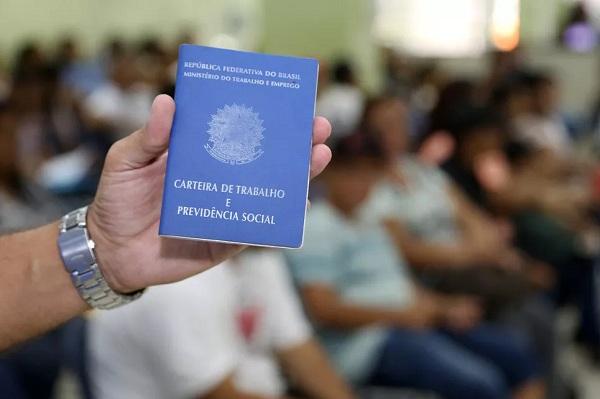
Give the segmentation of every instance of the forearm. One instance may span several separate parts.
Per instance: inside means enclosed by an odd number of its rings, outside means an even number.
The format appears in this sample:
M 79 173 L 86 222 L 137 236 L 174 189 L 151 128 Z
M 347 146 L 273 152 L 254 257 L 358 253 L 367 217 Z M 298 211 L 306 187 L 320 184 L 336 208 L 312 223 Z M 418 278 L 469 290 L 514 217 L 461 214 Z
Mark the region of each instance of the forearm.
M 449 245 L 420 242 L 409 246 L 400 246 L 409 264 L 421 268 L 436 268 L 440 267 L 459 268 L 471 265 L 478 261 L 471 253 L 470 248 L 464 245 L 459 244 L 453 245 Z
M 348 386 L 337 374 L 321 348 L 316 341 L 311 339 L 304 343 L 278 353 L 279 357 L 284 368 L 288 373 L 295 384 L 307 395 L 313 399 L 351 399 L 353 396 Z
M 408 319 L 408 311 L 400 310 L 392 308 L 359 305 L 340 301 L 338 303 L 320 307 L 320 309 L 314 309 L 311 313 L 312 318 L 321 325 L 331 328 L 342 329 L 353 329 L 380 324 L 394 325 L 402 323 L 404 319 Z
M 57 247 L 58 225 L 54 223 L 36 229 L 0 238 L 0 351 L 19 342 L 49 330 L 85 311 L 87 306 L 75 289 L 62 263 Z
M 473 261 L 470 249 L 460 244 L 446 244 L 430 243 L 415 237 L 401 227 L 397 221 L 393 220 L 386 220 L 384 225 L 394 243 L 410 265 L 421 268 L 436 267 L 461 267 L 466 265 Z
M 213 390 L 207 394 L 200 396 L 199 395 L 199 399 L 281 399 L 279 398 L 269 397 L 245 392 L 238 390 L 234 382 L 233 377 L 234 376 L 230 375 L 217 386 Z
M 494 207 L 501 212 L 511 214 L 516 213 L 525 209 L 540 209 L 544 198 L 547 194 L 545 185 L 539 183 L 540 180 L 536 178 L 530 178 L 521 176 L 517 176 L 505 187 L 499 190 L 490 192 L 488 195 L 491 202 Z
M 226 393 L 219 392 L 215 394 L 212 394 L 208 396 L 204 396 L 199 399 L 280 399 L 278 398 L 270 397 L 243 392 L 235 390 L 236 391 L 230 391 Z
M 460 226 L 464 235 L 470 237 L 478 237 L 485 236 L 490 234 L 490 229 L 494 229 L 494 224 L 488 215 L 463 194 L 460 190 L 453 186 L 448 187 L 448 194 L 453 204 L 454 212 L 457 222 Z

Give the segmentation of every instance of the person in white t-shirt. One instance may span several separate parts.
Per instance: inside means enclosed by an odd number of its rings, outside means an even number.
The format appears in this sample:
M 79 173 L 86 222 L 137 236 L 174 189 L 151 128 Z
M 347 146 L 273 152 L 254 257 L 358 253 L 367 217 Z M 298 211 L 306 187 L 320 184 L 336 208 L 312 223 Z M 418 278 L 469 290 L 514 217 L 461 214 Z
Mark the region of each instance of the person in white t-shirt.
M 316 106 L 319 114 L 324 116 L 330 120 L 333 126 L 332 137 L 334 141 L 344 137 L 354 132 L 358 125 L 365 101 L 365 96 L 361 89 L 357 85 L 351 65 L 345 62 L 340 62 L 335 66 L 332 74 L 333 80 L 331 84 L 319 89 L 319 95 Z
M 312 338 L 312 333 L 290 281 L 283 260 L 278 253 L 267 250 L 248 250 L 232 260 L 199 276 L 174 284 L 151 288 L 143 298 L 129 306 L 97 314 L 91 319 L 89 353 L 93 389 L 97 399 L 205 398 L 216 399 L 238 399 L 284 398 L 288 387 L 282 373 L 284 370 L 294 381 L 296 386 L 311 398 L 345 399 L 353 397 L 344 382 L 336 375 L 320 347 Z
M 564 120 L 560 113 L 560 91 L 556 81 L 549 75 L 542 73 L 533 73 L 528 76 L 526 85 L 530 93 L 530 111 L 513 118 L 513 123 L 515 138 L 535 150 L 547 151 L 551 154 L 560 158 L 569 158 L 573 156 L 573 142 Z
M 155 93 L 151 87 L 138 79 L 139 71 L 134 58 L 128 54 L 124 54 L 111 61 L 110 70 L 110 80 L 93 91 L 84 101 L 84 114 L 86 122 L 92 129 L 108 133 L 115 140 L 125 137 L 132 131 L 143 125 L 147 119 Z

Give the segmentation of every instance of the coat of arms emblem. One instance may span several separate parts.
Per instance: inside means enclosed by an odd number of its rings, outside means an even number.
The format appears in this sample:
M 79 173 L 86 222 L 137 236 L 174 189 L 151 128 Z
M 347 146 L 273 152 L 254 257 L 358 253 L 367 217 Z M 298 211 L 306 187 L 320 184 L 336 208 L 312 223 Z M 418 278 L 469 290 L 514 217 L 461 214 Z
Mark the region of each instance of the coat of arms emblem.
M 260 118 L 258 113 L 254 111 L 252 107 L 248 107 L 244 105 L 239 105 L 234 103 L 218 109 L 216 113 L 212 114 L 209 124 L 209 128 L 207 132 L 209 136 L 208 142 L 204 147 L 209 154 L 215 159 L 227 164 L 236 165 L 240 165 L 249 163 L 255 160 L 262 155 L 261 143 L 264 131 L 263 122 Z

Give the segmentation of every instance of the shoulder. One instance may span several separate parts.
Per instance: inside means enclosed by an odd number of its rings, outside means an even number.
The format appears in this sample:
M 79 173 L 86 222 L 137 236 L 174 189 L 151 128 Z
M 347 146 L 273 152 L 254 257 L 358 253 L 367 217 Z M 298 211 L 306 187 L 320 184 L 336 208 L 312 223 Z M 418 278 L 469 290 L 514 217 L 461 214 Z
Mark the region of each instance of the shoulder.
M 391 183 L 385 180 L 383 180 L 376 185 L 372 190 L 369 196 L 359 209 L 359 217 L 362 223 L 373 223 L 378 224 L 381 220 L 396 214 L 399 204 L 400 190 Z
M 331 230 L 336 228 L 343 224 L 343 220 L 338 216 L 332 206 L 326 200 L 320 200 L 313 203 L 307 214 L 306 227 L 307 233 L 316 234 L 328 234 Z
M 429 165 L 423 162 L 416 157 L 411 155 L 403 158 L 399 163 L 399 167 L 404 169 L 412 178 L 423 179 L 427 179 L 431 182 L 442 184 L 447 184 L 448 177 L 444 171 L 440 167 Z
M 91 92 L 84 101 L 84 105 L 88 108 L 88 111 L 92 112 L 97 111 L 98 108 L 105 108 L 118 106 L 117 102 L 120 100 L 120 94 L 118 90 L 114 85 L 110 84 L 106 84 Z

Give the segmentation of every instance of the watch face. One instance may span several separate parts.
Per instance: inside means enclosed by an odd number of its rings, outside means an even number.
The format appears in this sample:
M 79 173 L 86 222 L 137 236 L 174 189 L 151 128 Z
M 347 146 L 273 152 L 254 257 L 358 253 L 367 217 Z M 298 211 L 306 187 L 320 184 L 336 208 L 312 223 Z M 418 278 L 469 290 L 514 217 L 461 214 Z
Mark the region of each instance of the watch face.
M 73 283 L 81 296 L 91 307 L 101 309 L 111 309 L 133 301 L 142 295 L 143 290 L 129 295 L 122 295 L 115 292 L 109 287 L 102 274 L 100 266 L 96 262 L 94 252 L 94 243 L 89 237 L 85 223 L 87 212 L 87 206 L 68 214 L 63 218 L 60 226 L 61 230 L 57 241 L 61 258 L 66 269 L 71 276 Z

